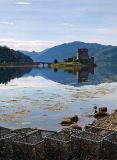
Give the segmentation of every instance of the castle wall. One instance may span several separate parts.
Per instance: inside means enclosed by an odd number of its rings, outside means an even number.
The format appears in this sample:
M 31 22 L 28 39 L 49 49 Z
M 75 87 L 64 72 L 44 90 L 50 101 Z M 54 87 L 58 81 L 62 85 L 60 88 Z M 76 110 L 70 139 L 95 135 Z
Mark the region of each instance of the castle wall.
M 86 48 L 81 48 L 83 49 L 78 49 L 77 52 L 76 56 L 74 56 L 70 58 L 64 59 L 64 62 L 76 62 L 80 61 L 85 64 L 85 63 L 94 64 L 94 57 L 89 58 L 88 51 L 88 49 Z

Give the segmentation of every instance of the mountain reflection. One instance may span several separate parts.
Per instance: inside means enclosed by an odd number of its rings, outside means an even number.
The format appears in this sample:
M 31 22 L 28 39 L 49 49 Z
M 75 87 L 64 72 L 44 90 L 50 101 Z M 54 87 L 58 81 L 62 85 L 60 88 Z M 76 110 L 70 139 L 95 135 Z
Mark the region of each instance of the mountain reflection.
M 31 68 L 0 68 L 0 84 L 7 84 L 13 79 L 22 77 L 24 74 L 28 73 L 33 69 Z
M 87 85 L 95 85 L 100 83 L 111 82 L 116 82 L 117 80 L 117 65 L 112 64 L 110 65 L 98 64 L 96 68 L 91 67 L 85 68 L 87 67 L 79 69 L 75 67 L 60 69 L 54 68 L 56 69 L 50 68 L 0 68 L 0 82 L 1 84 L 5 84 L 9 83 L 12 79 L 23 77 L 29 77 L 29 76 L 33 77 L 40 76 L 46 79 L 51 80 L 58 83 L 66 85 L 78 86 Z

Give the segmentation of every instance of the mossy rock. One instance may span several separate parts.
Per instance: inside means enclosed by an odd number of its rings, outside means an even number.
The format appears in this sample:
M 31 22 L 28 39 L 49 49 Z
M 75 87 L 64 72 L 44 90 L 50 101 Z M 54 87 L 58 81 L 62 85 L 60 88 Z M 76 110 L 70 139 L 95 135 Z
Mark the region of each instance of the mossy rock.
M 74 122 L 78 122 L 78 116 L 76 115 L 70 118 L 70 120 Z
M 60 123 L 62 126 L 69 126 L 73 124 L 74 124 L 74 122 L 70 120 L 65 120 Z
M 96 110 L 97 108 L 97 106 L 92 107 Z
M 99 110 L 99 112 L 107 112 L 107 107 L 100 107 Z
M 102 117 L 109 116 L 109 114 L 105 112 L 99 111 L 100 112 L 96 112 L 94 115 L 94 117 L 100 117 L 98 118 Z
M 82 130 L 82 127 L 78 125 L 73 125 L 68 128 L 76 129 L 81 130 Z
M 93 117 L 93 115 L 85 115 L 85 117 Z

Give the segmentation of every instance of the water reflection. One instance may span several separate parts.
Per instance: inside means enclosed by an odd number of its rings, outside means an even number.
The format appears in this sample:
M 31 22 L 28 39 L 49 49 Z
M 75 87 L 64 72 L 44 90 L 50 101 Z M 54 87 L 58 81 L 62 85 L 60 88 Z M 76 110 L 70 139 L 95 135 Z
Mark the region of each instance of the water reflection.
M 31 77 L 41 76 L 45 78 L 62 84 L 75 86 L 90 85 L 94 85 L 107 82 L 116 82 L 117 80 L 117 66 L 113 65 L 101 65 L 103 64 L 99 65 L 96 68 L 92 67 L 87 68 L 85 67 L 79 70 L 80 69 L 74 68 L 68 68 L 60 69 L 54 68 L 56 69 L 48 68 L 0 68 L 0 84 L 6 84 L 8 83 L 15 78 L 26 77 L 33 76 Z
M 110 114 L 114 108 L 116 109 L 117 100 L 116 96 L 117 92 L 117 83 L 102 83 L 103 82 L 116 81 L 116 69 L 112 70 L 106 70 L 106 68 L 100 68 L 100 66 L 96 68 L 82 68 L 79 72 L 79 70 L 75 68 L 69 69 L 55 69 L 47 68 L 43 69 L 39 68 L 11 68 L 1 69 L 1 73 L 0 78 L 2 79 L 0 82 L 5 84 L 0 84 L 0 125 L 8 127 L 12 127 L 16 128 L 21 127 L 37 127 L 45 129 L 56 130 L 62 128 L 59 124 L 64 117 L 72 116 L 77 114 L 79 117 L 78 125 L 84 126 L 86 123 L 90 123 L 95 119 L 92 117 L 86 117 L 94 112 L 93 106 L 97 105 L 98 107 L 107 106 Z M 6 82 L 5 76 L 9 76 Z M 100 82 L 102 84 L 96 85 Z M 112 76 L 114 72 L 114 77 Z M 12 79 L 11 83 L 9 81 Z
M 67 69 L 63 69 L 65 73 L 66 72 L 67 72 L 73 75 L 76 75 L 77 82 L 80 83 L 87 83 L 88 81 L 88 79 L 89 73 L 94 74 L 94 67 L 90 67 L 90 68 L 85 67 L 81 69 L 80 70 L 76 68 Z M 53 69 L 56 74 L 58 71 L 58 70 L 59 69 L 55 68 Z
M 81 71 L 76 73 L 76 78 L 77 76 L 78 83 L 84 83 L 88 82 L 88 79 L 89 73 L 94 74 L 94 68 L 93 67 L 91 68 L 85 68 L 81 70 Z
M 68 70 L 64 69 L 64 72 L 66 72 L 70 73 L 74 75 L 76 75 L 77 82 L 80 83 L 88 83 L 88 80 L 89 74 L 94 74 L 94 67 L 84 67 L 79 70 L 77 68 L 67 69 Z
M 16 78 L 19 78 L 24 76 L 27 77 L 31 76 L 33 77 L 38 76 L 42 75 L 41 76 L 56 82 L 60 82 L 58 83 L 73 85 L 71 84 L 78 85 L 77 83 L 88 83 L 89 81 L 89 74 L 94 74 L 94 68 L 87 68 L 85 67 L 80 70 L 76 68 L 64 69 L 60 69 L 60 70 L 56 68 L 55 69 L 49 68 L 0 68 L 0 83 L 2 84 L 6 84 L 10 82 L 12 80 Z
M 31 68 L 0 68 L 0 83 L 3 84 L 7 84 L 13 79 L 22 77 L 24 74 L 28 73 L 33 69 Z

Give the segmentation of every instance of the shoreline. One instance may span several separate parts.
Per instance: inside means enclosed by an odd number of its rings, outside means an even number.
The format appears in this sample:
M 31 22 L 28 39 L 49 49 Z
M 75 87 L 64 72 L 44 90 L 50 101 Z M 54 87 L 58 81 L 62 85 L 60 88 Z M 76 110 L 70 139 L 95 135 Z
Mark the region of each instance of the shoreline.
M 27 67 L 33 68 L 34 67 L 38 67 L 38 65 L 34 64 L 33 65 L 27 64 L 19 64 L 13 65 L 15 64 L 11 64 L 7 65 L 9 64 L 3 65 L 0 64 L 0 68 L 21 68 L 19 67 L 23 68 L 25 67 L 29 68 Z
M 90 124 L 86 124 L 84 128 L 88 127 L 86 126 L 90 126 L 97 127 L 107 129 L 115 131 L 117 131 L 117 111 L 115 111 L 108 116 L 102 117 L 99 119 L 95 120 L 91 123 Z M 20 130 L 24 129 L 23 127 L 21 128 L 15 128 L 13 129 L 12 127 L 12 129 L 8 127 L 4 127 L 10 130 L 16 131 L 14 130 Z M 0 128 L 5 128 L 2 126 L 0 126 Z M 58 132 L 61 130 L 57 131 L 53 130 L 53 131 Z M 35 128 L 38 129 L 42 129 L 40 128 Z M 66 128 L 68 127 L 70 126 L 66 126 Z M 30 128 L 34 128 L 32 127 L 30 127 Z M 29 126 L 28 128 L 29 130 Z M 65 129 L 64 127 L 63 129 Z M 26 129 L 26 126 L 25 128 Z
M 117 159 L 117 125 L 116 123 L 116 127 L 109 129 L 109 127 L 111 123 L 113 124 L 114 119 L 117 115 L 117 111 L 116 111 L 110 115 L 110 117 L 103 118 L 92 123 L 92 125 L 88 125 L 86 126 L 84 131 L 83 131 L 76 129 L 65 128 L 58 132 L 55 131 L 43 130 L 35 128 L 25 128 L 13 130 L 7 129 L 9 128 L 0 127 L 0 144 L 1 152 L 2 154 L 0 155 L 2 159 L 14 160 L 15 159 L 20 160 L 24 160 L 29 159 L 27 160 L 32 160 L 36 158 L 36 160 L 51 160 L 49 159 L 58 160 L 67 160 L 65 159 L 74 160 L 100 160 L 104 159 L 109 160 L 113 160 Z M 107 122 L 106 123 L 106 127 L 105 125 L 103 129 L 103 124 L 98 122 L 103 121 Z M 106 118 L 109 118 L 109 123 L 108 123 Z M 115 122 L 117 121 L 117 119 L 116 118 Z

